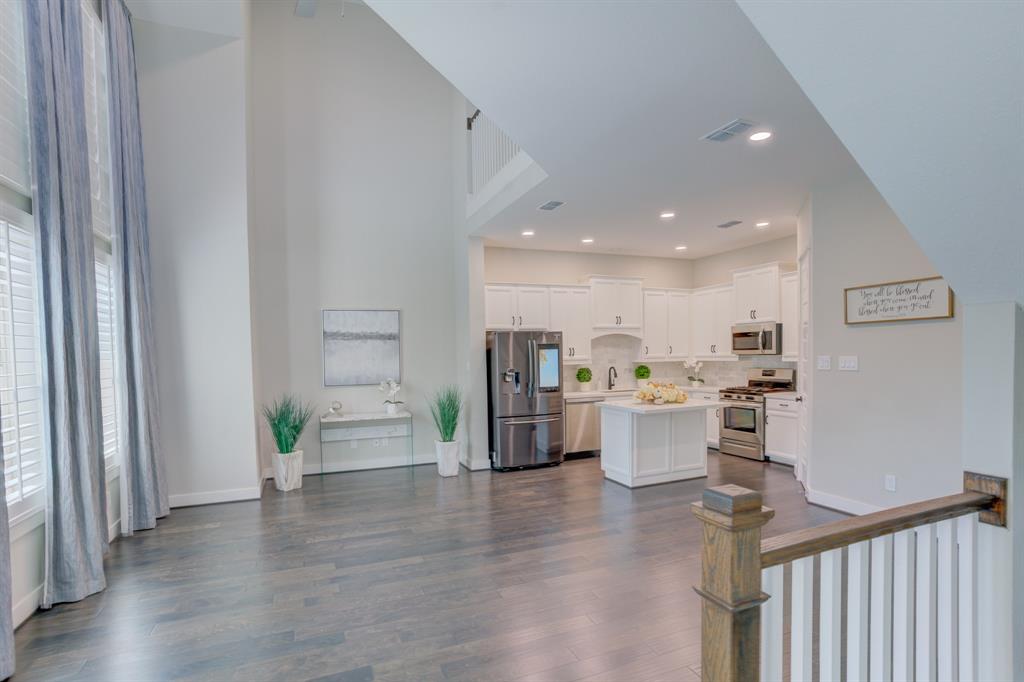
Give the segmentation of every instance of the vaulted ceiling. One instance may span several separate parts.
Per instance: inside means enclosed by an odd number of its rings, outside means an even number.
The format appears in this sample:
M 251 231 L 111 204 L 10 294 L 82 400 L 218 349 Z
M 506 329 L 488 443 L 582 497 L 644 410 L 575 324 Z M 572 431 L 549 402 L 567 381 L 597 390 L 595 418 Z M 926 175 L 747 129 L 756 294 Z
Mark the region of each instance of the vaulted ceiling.
M 739 7 L 731 2 L 542 2 L 369 0 L 369 4 L 441 73 L 526 150 L 549 177 L 481 229 L 491 243 L 523 247 L 682 257 L 699 257 L 794 233 L 796 216 L 813 183 L 843 177 L 856 167 L 847 152 Z M 771 141 L 755 144 L 743 137 L 718 144 L 700 137 L 737 118 L 748 119 L 775 133 Z M 555 212 L 541 212 L 536 208 L 551 199 L 566 202 Z M 724 230 L 715 225 L 734 219 L 743 223 Z M 675 211 L 674 220 L 659 220 L 661 211 Z M 537 233 L 527 241 L 519 234 L 527 228 Z M 754 229 L 762 220 L 772 223 L 767 230 Z M 580 244 L 583 237 L 595 239 L 590 247 Z

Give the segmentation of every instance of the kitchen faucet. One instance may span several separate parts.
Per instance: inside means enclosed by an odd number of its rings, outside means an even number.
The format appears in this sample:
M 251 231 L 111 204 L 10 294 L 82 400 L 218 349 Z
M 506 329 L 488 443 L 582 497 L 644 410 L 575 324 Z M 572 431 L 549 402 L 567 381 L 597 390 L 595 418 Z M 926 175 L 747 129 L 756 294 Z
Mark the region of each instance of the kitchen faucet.
M 609 366 L 608 375 L 608 390 L 614 389 L 615 385 L 615 381 L 617 378 L 617 369 L 613 366 Z

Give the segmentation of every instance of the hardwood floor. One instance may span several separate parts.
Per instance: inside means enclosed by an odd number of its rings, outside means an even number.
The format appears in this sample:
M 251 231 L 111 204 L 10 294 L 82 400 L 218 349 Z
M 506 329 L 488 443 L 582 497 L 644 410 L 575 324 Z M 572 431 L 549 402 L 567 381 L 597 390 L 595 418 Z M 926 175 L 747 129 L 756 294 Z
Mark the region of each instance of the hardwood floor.
M 306 477 L 303 490 L 285 494 L 268 489 L 261 501 L 177 509 L 155 529 L 113 543 L 107 563 L 108 590 L 83 601 L 35 614 L 16 633 L 18 680 L 43 679 L 150 680 L 450 680 L 587 681 L 697 680 L 699 671 L 699 602 L 691 587 L 699 577 L 699 526 L 688 508 L 706 486 L 729 482 L 760 490 L 777 513 L 764 531 L 768 536 L 841 518 L 838 513 L 805 504 L 790 468 L 711 454 L 709 478 L 632 490 L 603 480 L 597 459 L 572 461 L 555 468 L 501 474 L 463 471 L 457 479 L 439 479 L 431 466 Z

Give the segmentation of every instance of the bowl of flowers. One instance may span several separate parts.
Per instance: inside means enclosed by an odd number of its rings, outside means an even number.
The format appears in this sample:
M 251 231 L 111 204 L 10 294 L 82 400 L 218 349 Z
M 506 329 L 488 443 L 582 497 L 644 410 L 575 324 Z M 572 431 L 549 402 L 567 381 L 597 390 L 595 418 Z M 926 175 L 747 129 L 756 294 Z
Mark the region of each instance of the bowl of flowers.
M 649 382 L 645 387 L 641 388 L 634 393 L 634 398 L 641 402 L 659 405 L 664 404 L 678 404 L 685 403 L 688 399 L 688 395 L 672 383 L 665 383 Z

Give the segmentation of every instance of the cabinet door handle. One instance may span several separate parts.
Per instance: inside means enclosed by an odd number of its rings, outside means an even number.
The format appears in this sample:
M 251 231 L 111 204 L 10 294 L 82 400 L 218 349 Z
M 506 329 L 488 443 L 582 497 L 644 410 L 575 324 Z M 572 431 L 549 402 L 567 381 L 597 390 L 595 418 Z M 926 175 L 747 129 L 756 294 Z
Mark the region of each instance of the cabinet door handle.
M 519 325 L 522 326 L 522 317 L 520 314 L 519 319 Z
M 516 318 L 514 314 L 512 317 L 512 326 L 515 327 L 516 325 Z
M 669 344 L 668 351 L 668 352 L 670 356 L 673 352 L 673 347 L 670 345 Z
M 720 417 L 720 409 L 717 409 L 715 410 L 716 418 L 719 417 Z
M 765 425 L 767 425 L 769 420 L 767 414 L 765 414 L 764 417 L 764 421 Z
M 795 399 L 796 402 L 803 402 L 804 400 L 805 399 L 801 396 L 797 396 Z
M 645 346 L 644 349 L 645 355 L 649 355 L 649 350 L 648 346 Z
M 757 320 L 757 312 L 755 308 L 752 312 L 753 312 L 753 319 Z

